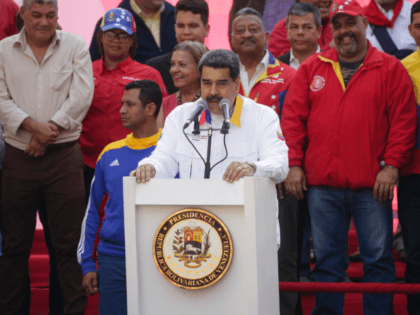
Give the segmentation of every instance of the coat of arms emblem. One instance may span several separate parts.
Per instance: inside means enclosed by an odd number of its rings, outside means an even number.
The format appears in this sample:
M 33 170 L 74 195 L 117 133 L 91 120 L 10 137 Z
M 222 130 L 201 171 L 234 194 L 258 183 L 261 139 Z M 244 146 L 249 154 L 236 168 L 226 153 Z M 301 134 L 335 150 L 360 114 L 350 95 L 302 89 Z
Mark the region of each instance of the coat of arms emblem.
M 187 289 L 200 289 L 205 288 L 215 283 L 222 278 L 228 269 L 232 260 L 233 249 L 232 242 L 229 232 L 220 219 L 207 211 L 199 209 L 186 209 L 177 212 L 167 218 L 161 225 L 156 233 L 153 246 L 155 262 L 161 274 L 174 285 Z

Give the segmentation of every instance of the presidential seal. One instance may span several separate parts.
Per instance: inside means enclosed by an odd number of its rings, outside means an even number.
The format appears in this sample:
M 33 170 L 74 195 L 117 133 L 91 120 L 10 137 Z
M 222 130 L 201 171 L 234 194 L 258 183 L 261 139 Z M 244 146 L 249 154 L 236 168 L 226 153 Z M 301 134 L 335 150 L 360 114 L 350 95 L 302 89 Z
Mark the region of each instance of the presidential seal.
M 207 211 L 198 209 L 184 209 L 173 214 L 166 219 L 159 227 L 154 238 L 153 249 L 154 258 L 157 268 L 164 277 L 173 284 L 178 287 L 191 290 L 202 289 L 211 286 L 223 277 L 231 264 L 233 252 L 232 240 L 228 230 L 221 220 L 214 215 Z

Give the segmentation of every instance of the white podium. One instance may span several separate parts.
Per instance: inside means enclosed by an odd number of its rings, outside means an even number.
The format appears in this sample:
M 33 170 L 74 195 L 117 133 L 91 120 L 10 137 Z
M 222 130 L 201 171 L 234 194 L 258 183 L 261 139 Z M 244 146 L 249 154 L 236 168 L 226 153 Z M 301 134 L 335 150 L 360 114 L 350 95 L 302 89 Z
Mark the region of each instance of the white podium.
M 276 231 L 276 195 L 274 179 L 246 177 L 232 184 L 219 180 L 209 180 L 153 179 L 145 184 L 137 184 L 134 177 L 124 177 L 124 204 L 128 309 L 128 315 L 161 315 L 168 314 L 175 315 L 194 314 L 211 315 L 280 315 L 279 301 Z M 233 259 L 229 269 L 223 278 L 212 286 L 199 290 L 187 290 L 171 284 L 158 270 L 153 257 L 153 242 L 157 229 L 166 218 L 175 212 L 187 208 L 195 208 L 209 211 L 223 221 L 230 233 L 233 243 Z

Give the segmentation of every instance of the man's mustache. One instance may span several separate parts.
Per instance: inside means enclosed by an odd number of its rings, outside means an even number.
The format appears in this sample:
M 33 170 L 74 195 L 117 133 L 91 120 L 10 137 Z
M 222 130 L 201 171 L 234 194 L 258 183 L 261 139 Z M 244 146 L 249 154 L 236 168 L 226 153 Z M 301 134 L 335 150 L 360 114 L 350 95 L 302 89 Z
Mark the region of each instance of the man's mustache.
M 219 102 L 223 99 L 221 97 L 217 96 L 210 96 L 206 98 L 206 101 L 209 102 L 215 102 L 215 101 Z

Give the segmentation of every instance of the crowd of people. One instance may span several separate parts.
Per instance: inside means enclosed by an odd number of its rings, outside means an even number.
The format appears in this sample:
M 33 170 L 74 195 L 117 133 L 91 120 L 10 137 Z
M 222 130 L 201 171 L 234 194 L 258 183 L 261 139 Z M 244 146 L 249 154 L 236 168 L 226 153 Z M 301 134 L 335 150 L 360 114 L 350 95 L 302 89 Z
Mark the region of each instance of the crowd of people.
M 278 186 L 278 209 L 263 209 L 278 212 L 278 272 L 280 281 L 344 282 L 349 280 L 346 273 L 349 223 L 352 219 L 358 235 L 360 256 L 364 271 L 363 282 L 394 283 L 396 275 L 392 251 L 394 186 L 398 188 L 398 214 L 406 257 L 405 282 L 420 283 L 420 136 L 419 120 L 420 56 L 420 2 L 414 4 L 406 0 L 371 0 L 365 9 L 355 0 L 295 0 L 284 18 L 277 22 L 271 33 L 267 32 L 263 17 L 265 1 L 249 0 L 245 7 L 234 0 L 229 21 L 229 38 L 232 51 L 220 49 L 208 50 L 204 43 L 210 31 L 208 3 L 204 0 L 179 0 L 174 6 L 163 0 L 123 0 L 118 7 L 107 11 L 97 23 L 89 48 L 80 36 L 62 31 L 58 23 L 58 0 L 24 0 L 20 9 L 13 0 L 1 0 L 0 7 L 0 118 L 3 136 L 0 142 L 1 174 L 0 245 L 0 314 L 30 314 L 30 293 L 28 263 L 38 212 L 40 217 L 50 258 L 50 314 L 84 314 L 88 295 L 100 293 L 99 314 L 127 314 L 127 304 L 122 183 L 122 176 L 136 176 L 138 184 L 154 178 L 204 178 L 223 179 L 231 183 L 245 176 L 273 178 Z M 312 314 L 343 314 L 344 293 L 317 293 Z M 363 314 L 393 314 L 392 294 L 363 294 Z M 299 293 L 280 292 L 280 314 L 302 314 Z M 183 125 L 200 100 L 205 100 L 208 107 L 189 127 Z M 196 151 L 189 142 L 197 125 L 205 129 L 222 129 L 211 137 L 205 134 L 195 141 Z M 420 294 L 407 295 L 407 314 L 420 314 Z M 206 153 L 208 139 L 212 139 L 211 170 L 199 158 Z M 309 268 L 310 238 L 316 262 L 313 271 Z M 228 109 L 219 108 L 221 99 L 227 99 Z M 216 164 L 225 154 L 225 147 L 229 148 L 228 157 Z

